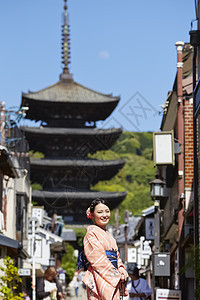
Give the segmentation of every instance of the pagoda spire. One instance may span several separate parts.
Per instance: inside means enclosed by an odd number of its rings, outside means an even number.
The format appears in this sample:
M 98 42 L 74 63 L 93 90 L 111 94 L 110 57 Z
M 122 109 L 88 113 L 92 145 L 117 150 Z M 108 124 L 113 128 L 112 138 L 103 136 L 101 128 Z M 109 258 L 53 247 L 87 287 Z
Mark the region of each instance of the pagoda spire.
M 67 0 L 64 0 L 64 23 L 62 26 L 62 41 L 61 45 L 62 53 L 62 64 L 64 65 L 63 68 L 63 72 L 60 76 L 60 79 L 66 79 L 64 80 L 72 79 L 72 76 L 69 71 L 70 58 L 70 27 L 68 23 L 67 4 Z

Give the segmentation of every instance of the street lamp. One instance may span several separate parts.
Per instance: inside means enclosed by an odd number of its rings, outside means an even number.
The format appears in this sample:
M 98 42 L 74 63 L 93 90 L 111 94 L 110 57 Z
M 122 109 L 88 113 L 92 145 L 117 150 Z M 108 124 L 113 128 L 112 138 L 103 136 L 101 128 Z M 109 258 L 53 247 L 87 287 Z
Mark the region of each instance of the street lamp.
M 154 218 L 154 248 L 155 248 L 154 252 L 159 252 L 160 250 L 160 200 L 162 200 L 165 196 L 165 183 L 160 179 L 159 179 L 157 175 L 156 178 L 151 182 L 150 183 L 151 197 L 154 202 L 155 211 Z
M 156 177 L 151 183 L 150 181 L 151 197 L 154 201 L 157 200 L 158 200 L 164 197 L 165 196 L 164 193 L 164 189 L 165 183 L 160 179 Z

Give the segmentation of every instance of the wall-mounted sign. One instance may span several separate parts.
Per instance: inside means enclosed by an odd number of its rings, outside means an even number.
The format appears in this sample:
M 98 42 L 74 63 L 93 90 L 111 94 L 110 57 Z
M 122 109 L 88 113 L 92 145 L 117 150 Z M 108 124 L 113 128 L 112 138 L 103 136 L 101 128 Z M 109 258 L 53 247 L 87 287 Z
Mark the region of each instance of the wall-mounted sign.
M 165 300 L 169 299 L 176 300 L 181 300 L 181 292 L 180 290 L 176 290 L 162 289 L 156 289 L 156 300 L 167 299 Z
M 154 240 L 154 219 L 152 218 L 145 218 L 145 236 L 146 240 Z
M 173 165 L 175 164 L 174 147 L 174 138 L 173 129 L 172 131 L 168 131 L 156 132 L 153 133 L 153 151 L 154 165 Z
M 21 276 L 31 276 L 31 269 L 20 268 L 19 270 L 18 268 L 18 274 Z
M 170 253 L 165 252 L 161 252 L 159 253 L 154 253 L 154 272 L 155 276 L 170 276 Z
M 44 207 L 42 206 L 36 206 L 32 207 L 32 217 L 33 217 L 37 218 L 39 222 L 39 226 L 42 226 L 43 224 L 43 223 Z
M 136 252 L 137 254 L 136 248 L 128 248 L 128 263 L 136 263 L 137 261 L 137 255 Z

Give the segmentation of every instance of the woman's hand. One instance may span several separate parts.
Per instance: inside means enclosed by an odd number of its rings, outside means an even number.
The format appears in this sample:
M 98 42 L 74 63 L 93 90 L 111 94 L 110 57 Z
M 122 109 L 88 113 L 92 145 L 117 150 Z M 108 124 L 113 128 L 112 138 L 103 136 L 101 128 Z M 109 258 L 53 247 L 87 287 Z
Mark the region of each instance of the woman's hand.
M 55 291 L 57 291 L 57 288 L 54 288 L 54 289 L 49 292 L 52 293 Z
M 122 272 L 120 280 L 123 282 L 126 281 L 126 278 L 124 274 Z
M 63 295 L 60 291 L 58 294 L 58 298 L 59 300 L 63 299 Z

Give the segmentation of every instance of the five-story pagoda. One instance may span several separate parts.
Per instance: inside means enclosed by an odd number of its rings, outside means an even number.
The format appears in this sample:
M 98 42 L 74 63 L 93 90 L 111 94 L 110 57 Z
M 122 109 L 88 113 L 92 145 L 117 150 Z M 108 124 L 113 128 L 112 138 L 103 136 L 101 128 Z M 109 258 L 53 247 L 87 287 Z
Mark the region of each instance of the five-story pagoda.
M 51 214 L 55 212 L 62 215 L 66 223 L 82 223 L 87 221 L 85 213 L 86 209 L 92 200 L 98 197 L 102 197 L 110 202 L 112 208 L 117 207 L 126 196 L 126 192 L 106 192 L 90 190 L 90 186 L 95 184 L 101 180 L 109 180 L 122 168 L 125 162 L 122 160 L 98 160 L 89 158 L 87 154 L 92 154 L 100 150 L 107 150 L 115 143 L 122 131 L 121 129 L 100 129 L 96 128 L 96 122 L 100 120 L 104 120 L 110 115 L 117 105 L 120 98 L 100 93 L 81 85 L 74 81 L 72 76 L 69 71 L 70 53 L 69 26 L 67 22 L 67 0 L 64 0 L 64 23 L 62 30 L 62 55 L 63 71 L 58 82 L 51 86 L 36 92 L 23 93 L 21 106 L 25 106 L 30 107 L 25 118 L 36 121 L 41 121 L 41 127 L 25 127 L 24 132 L 29 142 L 30 148 L 34 151 L 38 151 L 44 153 L 44 158 L 31 160 L 31 179 L 32 183 L 38 183 L 42 186 L 42 190 L 33 190 L 32 198 L 34 202 L 44 206 L 47 211 Z

